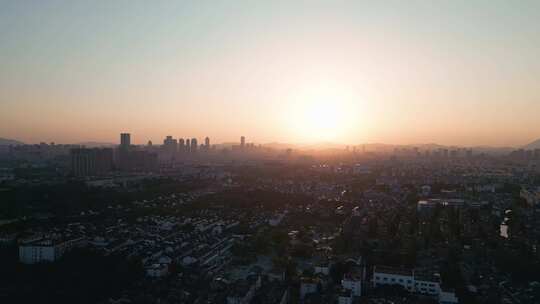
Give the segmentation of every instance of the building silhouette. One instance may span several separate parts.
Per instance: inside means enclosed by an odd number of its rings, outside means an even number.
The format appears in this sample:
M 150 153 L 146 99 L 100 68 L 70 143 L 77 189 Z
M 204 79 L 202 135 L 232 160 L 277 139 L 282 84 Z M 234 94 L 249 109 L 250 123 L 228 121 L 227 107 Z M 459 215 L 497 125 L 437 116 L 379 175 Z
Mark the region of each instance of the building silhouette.
M 179 138 L 178 143 L 178 150 L 181 154 L 182 153 L 186 151 L 185 140 L 183 138 Z
M 92 176 L 105 174 L 110 172 L 113 168 L 113 148 L 75 148 L 70 151 L 71 160 L 72 174 L 76 176 Z
M 130 134 L 131 133 L 121 133 L 120 136 L 120 145 L 123 147 L 129 147 L 131 145 Z
M 198 142 L 196 138 L 192 138 L 191 141 L 191 147 L 190 151 L 193 153 L 195 153 L 197 151 L 198 147 Z
M 171 136 L 166 136 L 166 137 L 164 140 L 163 145 L 165 152 L 166 152 L 172 155 L 176 153 L 177 151 L 177 140 L 175 139 Z
M 158 159 L 157 154 L 149 151 L 140 150 L 136 147 L 131 145 L 130 138 L 130 134 L 126 133 L 122 133 L 120 137 L 121 141 L 115 152 L 114 162 L 115 168 L 121 171 L 127 171 L 131 172 L 136 171 L 154 171 L 158 169 Z M 151 147 L 151 142 L 149 141 L 147 149 Z

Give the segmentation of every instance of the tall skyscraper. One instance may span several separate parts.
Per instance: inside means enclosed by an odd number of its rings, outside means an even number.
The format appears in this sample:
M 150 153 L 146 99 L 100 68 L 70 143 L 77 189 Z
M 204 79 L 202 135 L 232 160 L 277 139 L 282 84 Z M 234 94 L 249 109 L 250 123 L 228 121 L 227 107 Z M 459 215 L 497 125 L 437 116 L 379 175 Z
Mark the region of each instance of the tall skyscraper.
M 175 139 L 171 136 L 166 136 L 163 143 L 164 150 L 172 156 L 172 154 L 175 154 L 177 150 L 177 140 Z
M 245 146 L 245 137 L 243 136 L 241 136 L 240 140 L 240 144 L 241 148 L 244 148 Z
M 130 137 L 130 133 L 121 133 L 120 136 L 120 144 L 122 147 L 126 147 L 126 148 L 130 146 L 131 144 Z
M 178 143 L 178 151 L 181 152 L 185 152 L 185 142 L 183 138 L 179 138 Z
M 125 169 L 129 167 L 129 153 L 131 149 L 130 148 L 131 144 L 130 135 L 129 133 L 121 133 L 120 136 L 120 144 L 116 150 L 115 153 L 115 161 L 117 165 L 117 167 L 121 169 Z
M 207 137 L 205 139 L 205 148 L 208 150 L 210 146 L 210 139 L 211 138 Z
M 198 142 L 196 138 L 192 138 L 191 141 L 191 150 L 189 151 L 193 152 L 196 152 L 198 147 Z
M 185 146 L 185 150 L 186 152 L 190 152 L 191 148 L 191 142 L 189 138 L 187 138 L 186 141 Z

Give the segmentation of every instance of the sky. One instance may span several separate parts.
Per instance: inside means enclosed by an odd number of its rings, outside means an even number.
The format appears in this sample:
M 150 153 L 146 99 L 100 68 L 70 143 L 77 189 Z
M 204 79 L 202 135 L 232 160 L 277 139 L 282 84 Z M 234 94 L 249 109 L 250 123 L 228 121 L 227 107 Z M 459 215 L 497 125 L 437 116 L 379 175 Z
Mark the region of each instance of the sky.
M 303 143 L 328 142 L 354 144 L 373 142 L 393 144 L 435 143 L 470 146 L 482 145 L 503 146 L 521 146 L 540 137 L 540 1 L 316 1 L 218 1 L 0 1 L 0 137 L 16 139 L 29 143 L 42 142 L 73 143 L 87 141 L 118 142 L 120 132 L 131 132 L 134 143 L 161 142 L 165 136 L 211 138 L 213 143 L 237 141 L 242 134 L 249 141 Z

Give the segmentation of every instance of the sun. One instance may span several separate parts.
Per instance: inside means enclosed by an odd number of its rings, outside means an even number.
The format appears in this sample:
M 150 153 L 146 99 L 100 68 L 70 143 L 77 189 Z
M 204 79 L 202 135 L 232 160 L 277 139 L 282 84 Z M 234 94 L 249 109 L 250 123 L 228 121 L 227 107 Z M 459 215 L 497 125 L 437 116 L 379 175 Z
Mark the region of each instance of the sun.
M 305 111 L 301 120 L 303 126 L 301 129 L 304 135 L 308 135 L 311 137 L 326 140 L 330 140 L 339 136 L 344 130 L 343 124 L 346 119 L 344 109 L 334 102 L 328 101 L 317 100 L 312 103 L 306 105 Z
M 294 101 L 290 117 L 291 121 L 290 125 L 292 130 L 298 138 L 305 142 L 336 141 L 341 141 L 346 140 L 353 130 L 358 124 L 358 111 L 350 97 L 340 92 L 318 90 L 320 91 L 314 91 L 309 94 L 303 94 Z

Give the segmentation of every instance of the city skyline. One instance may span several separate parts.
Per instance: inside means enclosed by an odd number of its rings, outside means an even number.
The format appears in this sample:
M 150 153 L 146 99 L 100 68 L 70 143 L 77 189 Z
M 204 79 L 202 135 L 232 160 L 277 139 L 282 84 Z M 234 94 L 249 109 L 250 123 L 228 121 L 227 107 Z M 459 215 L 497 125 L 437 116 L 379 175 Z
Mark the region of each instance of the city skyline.
M 412 143 L 403 143 L 399 144 L 380 142 L 375 142 L 347 143 L 327 141 L 298 143 L 285 141 L 263 142 L 250 141 L 249 144 L 268 146 L 287 146 L 299 148 L 320 149 L 344 147 L 378 146 L 397 147 L 429 147 L 433 148 L 440 147 L 472 148 L 493 149 L 537 149 L 540 145 L 540 138 L 531 141 L 513 146 L 509 145 L 504 146 L 490 145 L 471 145 L 449 144 L 443 144 L 438 142 Z M 42 140 L 34 142 L 24 142 L 14 138 L 10 138 L 0 137 L 1 145 L 31 145 L 46 144 L 69 145 L 88 145 L 92 147 L 122 146 L 122 138 L 118 139 L 111 139 L 111 141 L 98 141 L 79 139 L 72 142 L 68 142 L 46 141 Z M 166 146 L 165 140 L 173 140 L 177 146 L 189 146 L 191 140 L 198 140 L 198 137 L 176 137 L 172 135 L 167 135 L 160 138 L 152 139 L 147 139 L 135 137 L 135 141 L 130 140 L 132 133 L 119 133 L 129 135 L 129 145 L 140 146 Z M 242 146 L 242 137 L 224 141 L 214 141 L 212 138 L 212 144 L 209 143 L 211 136 L 200 136 L 205 141 L 197 144 L 198 146 L 235 145 Z
M 540 137 L 540 94 L 537 89 L 540 68 L 536 56 L 540 50 L 540 3 L 525 0 L 517 4 L 504 1 L 390 2 L 383 4 L 375 2 L 288 2 L 239 1 L 234 3 L 194 1 L 181 3 L 161 2 L 151 5 L 140 2 L 52 2 L 7 2 L 0 13 L 0 67 L 0 137 L 31 143 L 47 142 L 74 143 L 83 141 L 116 142 L 118 133 L 125 129 L 136 135 L 133 143 L 160 142 L 165 135 L 185 134 L 202 141 L 208 135 L 214 143 L 236 142 L 241 134 L 258 143 L 273 142 L 307 144 L 328 142 L 349 145 L 366 143 L 411 144 L 432 143 L 465 146 L 524 146 Z
M 540 0 L 474 0 L 91 0 L 0 1 L 0 303 L 102 304 L 107 303 L 160 304 L 540 304 L 540 81 Z

